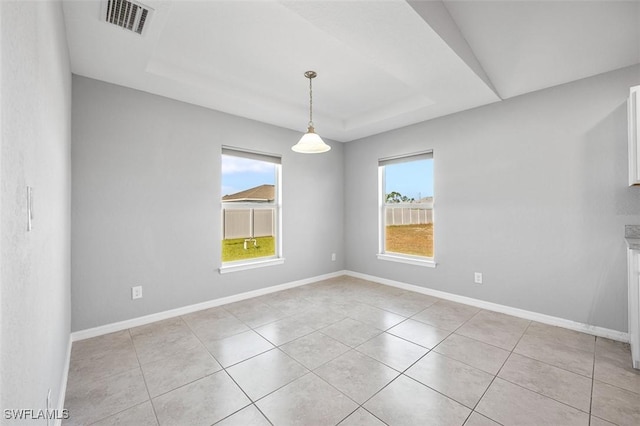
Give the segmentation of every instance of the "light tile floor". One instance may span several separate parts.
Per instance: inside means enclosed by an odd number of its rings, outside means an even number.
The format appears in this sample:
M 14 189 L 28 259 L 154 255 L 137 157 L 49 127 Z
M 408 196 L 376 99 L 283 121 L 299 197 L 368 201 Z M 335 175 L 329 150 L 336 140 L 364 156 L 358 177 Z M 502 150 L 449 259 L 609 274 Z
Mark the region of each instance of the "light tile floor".
M 516 425 L 640 425 L 640 372 L 631 368 L 629 347 L 625 344 L 349 277 L 341 277 L 73 343 L 65 406 L 71 415 L 64 425 L 306 425 Z

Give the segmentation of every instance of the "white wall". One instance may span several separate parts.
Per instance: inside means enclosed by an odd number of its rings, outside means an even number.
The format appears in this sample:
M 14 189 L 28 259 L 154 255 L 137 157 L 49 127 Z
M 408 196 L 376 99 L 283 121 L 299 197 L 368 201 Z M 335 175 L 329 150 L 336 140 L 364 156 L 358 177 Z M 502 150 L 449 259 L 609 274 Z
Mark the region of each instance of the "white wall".
M 305 131 L 295 132 L 134 90 L 74 75 L 73 79 L 72 162 L 73 168 L 72 201 L 72 330 L 76 331 L 340 270 L 344 268 L 343 237 L 343 145 L 330 142 L 334 149 L 323 155 L 296 154 L 289 149 Z M 282 155 L 283 193 L 283 245 L 285 264 L 219 275 L 221 247 L 220 174 L 222 144 Z M 131 288 L 135 285 L 143 285 L 143 298 L 131 301 Z M 337 261 L 331 262 L 331 252 L 337 253 Z
M 627 188 L 627 148 L 626 103 L 629 87 L 640 83 L 640 67 L 635 66 L 493 104 L 345 144 L 345 235 L 346 269 L 621 331 L 627 328 L 626 265 L 624 224 L 640 224 L 640 188 Z M 377 200 L 377 159 L 433 148 L 435 163 L 435 239 L 436 269 L 393 263 L 376 259 L 378 233 Z M 484 273 L 484 285 L 472 284 L 475 271 Z
M 52 388 L 52 408 L 56 408 L 65 369 L 70 329 L 70 257 L 69 243 L 70 225 L 70 146 L 71 76 L 61 6 L 59 2 L 1 2 L 0 7 L 0 115 L 0 180 L 1 184 L 0 201 L 0 361 L 0 408 L 5 409 L 44 409 L 48 389 Z M 33 230 L 27 233 L 26 185 L 34 187 L 35 206 Z

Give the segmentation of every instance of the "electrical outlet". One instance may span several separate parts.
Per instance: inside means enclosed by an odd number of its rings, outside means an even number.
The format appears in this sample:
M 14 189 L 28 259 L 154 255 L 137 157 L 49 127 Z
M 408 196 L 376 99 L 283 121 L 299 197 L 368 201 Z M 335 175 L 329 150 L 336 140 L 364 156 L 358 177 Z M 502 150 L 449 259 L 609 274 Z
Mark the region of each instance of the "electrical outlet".
M 136 287 L 132 287 L 131 292 L 132 290 L 132 300 L 142 298 L 142 286 L 134 286 Z
M 477 284 L 482 284 L 483 282 L 483 278 L 482 273 L 478 272 L 475 272 L 474 275 L 474 282 Z
M 332 261 L 336 261 L 336 253 L 332 253 L 331 255 L 331 259 Z

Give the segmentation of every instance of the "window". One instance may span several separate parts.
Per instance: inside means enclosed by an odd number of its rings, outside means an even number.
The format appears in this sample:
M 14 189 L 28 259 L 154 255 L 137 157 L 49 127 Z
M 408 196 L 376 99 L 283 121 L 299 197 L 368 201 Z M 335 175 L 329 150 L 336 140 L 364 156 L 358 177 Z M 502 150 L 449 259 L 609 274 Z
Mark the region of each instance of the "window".
M 379 160 L 379 222 L 380 226 L 379 251 L 378 258 L 382 259 L 426 266 L 435 266 L 434 259 L 433 229 L 434 224 L 433 215 L 434 186 L 433 181 L 433 156 L 432 151 L 410 155 Z
M 221 257 L 222 265 L 219 272 L 223 273 L 282 263 L 281 230 L 281 202 L 280 189 L 281 167 L 280 157 L 266 154 L 244 151 L 224 146 L 222 150 L 221 207 L 222 228 Z

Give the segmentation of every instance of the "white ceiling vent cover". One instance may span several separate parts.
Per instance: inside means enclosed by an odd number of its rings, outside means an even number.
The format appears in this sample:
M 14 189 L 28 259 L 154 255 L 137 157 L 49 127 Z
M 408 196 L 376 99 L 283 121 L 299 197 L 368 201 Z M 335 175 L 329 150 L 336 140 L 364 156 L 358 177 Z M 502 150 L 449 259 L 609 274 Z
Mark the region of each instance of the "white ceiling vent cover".
M 102 5 L 102 18 L 107 22 L 142 35 L 146 27 L 153 12 L 153 9 L 138 2 L 126 0 L 103 0 Z

